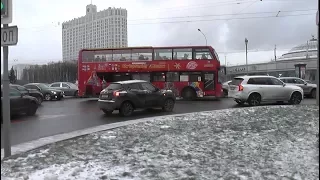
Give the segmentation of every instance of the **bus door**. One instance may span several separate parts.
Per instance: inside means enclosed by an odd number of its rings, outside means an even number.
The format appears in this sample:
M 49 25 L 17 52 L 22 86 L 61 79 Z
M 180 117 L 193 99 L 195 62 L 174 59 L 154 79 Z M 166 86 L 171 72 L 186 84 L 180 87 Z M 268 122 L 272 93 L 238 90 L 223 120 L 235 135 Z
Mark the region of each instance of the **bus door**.
M 203 76 L 204 88 L 205 91 L 211 90 L 215 90 L 214 72 L 203 72 Z

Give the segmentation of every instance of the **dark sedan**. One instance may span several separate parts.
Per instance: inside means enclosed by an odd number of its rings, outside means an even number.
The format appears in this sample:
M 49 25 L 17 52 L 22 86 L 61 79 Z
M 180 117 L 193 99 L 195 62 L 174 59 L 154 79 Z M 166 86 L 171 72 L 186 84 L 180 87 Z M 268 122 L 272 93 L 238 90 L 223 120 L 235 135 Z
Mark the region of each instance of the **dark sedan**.
M 38 104 L 40 105 L 43 101 L 44 97 L 42 93 L 37 90 L 29 89 L 28 89 L 25 87 L 20 85 L 14 84 L 10 84 L 10 88 L 11 87 L 19 91 L 21 91 L 19 92 L 25 95 L 28 95 L 34 97 L 38 100 Z
M 44 96 L 44 100 L 49 101 L 54 99 L 59 100 L 61 100 L 64 96 L 64 92 L 60 90 L 52 88 L 43 83 L 30 83 L 23 86 L 27 88 L 27 89 L 31 89 L 40 91 L 43 95 Z
M 11 115 L 24 114 L 31 116 L 35 114 L 38 108 L 38 102 L 36 98 L 31 96 L 25 95 L 24 95 L 17 90 L 12 88 L 11 87 L 9 91 L 10 103 L 10 113 Z M 2 88 L 1 91 L 1 108 L 2 106 L 2 98 L 3 100 L 2 92 Z M 1 123 L 2 121 L 2 107 L 1 109 Z

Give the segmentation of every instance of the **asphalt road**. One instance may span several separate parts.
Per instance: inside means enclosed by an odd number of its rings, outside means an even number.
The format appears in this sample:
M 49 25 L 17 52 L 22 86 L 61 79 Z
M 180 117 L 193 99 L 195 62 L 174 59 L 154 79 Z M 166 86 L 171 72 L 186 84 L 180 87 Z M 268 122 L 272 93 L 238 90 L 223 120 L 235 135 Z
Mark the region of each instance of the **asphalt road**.
M 155 116 L 159 116 L 169 114 L 175 114 L 205 111 L 240 107 L 231 99 L 222 99 L 218 101 L 212 98 L 208 98 L 196 101 L 177 101 L 174 112 L 170 113 L 163 113 L 160 109 L 140 111 L 135 112 L 133 116 L 124 118 L 119 116 L 117 112 L 110 116 L 105 116 L 104 113 L 99 110 L 97 106 L 97 100 L 83 99 L 71 99 L 73 98 L 60 101 L 43 102 L 43 104 L 39 108 L 36 116 L 30 117 L 13 117 L 11 127 L 12 141 L 12 145 L 14 145 L 30 141 L 49 136 L 83 129 L 106 124 L 111 123 Z M 301 104 L 314 104 L 317 102 L 313 99 L 305 99 Z M 1 148 L 3 148 L 3 141 L 1 137 Z M 1 135 L 3 132 L 1 129 Z

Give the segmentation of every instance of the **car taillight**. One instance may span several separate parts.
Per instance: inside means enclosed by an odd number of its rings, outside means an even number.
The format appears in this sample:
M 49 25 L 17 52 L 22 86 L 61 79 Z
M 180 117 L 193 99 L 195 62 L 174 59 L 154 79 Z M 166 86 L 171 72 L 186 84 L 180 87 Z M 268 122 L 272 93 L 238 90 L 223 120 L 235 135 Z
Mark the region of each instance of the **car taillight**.
M 238 86 L 238 91 L 243 91 L 243 86 L 241 85 Z
M 116 91 L 114 91 L 113 94 L 113 96 L 117 97 L 120 96 L 120 92 Z

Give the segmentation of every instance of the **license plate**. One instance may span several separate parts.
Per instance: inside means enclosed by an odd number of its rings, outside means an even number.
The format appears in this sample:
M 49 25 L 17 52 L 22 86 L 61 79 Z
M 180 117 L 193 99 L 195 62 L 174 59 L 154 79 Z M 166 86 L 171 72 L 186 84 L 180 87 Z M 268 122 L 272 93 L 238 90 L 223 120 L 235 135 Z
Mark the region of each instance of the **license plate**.
M 102 98 L 108 98 L 108 95 L 101 95 Z

